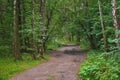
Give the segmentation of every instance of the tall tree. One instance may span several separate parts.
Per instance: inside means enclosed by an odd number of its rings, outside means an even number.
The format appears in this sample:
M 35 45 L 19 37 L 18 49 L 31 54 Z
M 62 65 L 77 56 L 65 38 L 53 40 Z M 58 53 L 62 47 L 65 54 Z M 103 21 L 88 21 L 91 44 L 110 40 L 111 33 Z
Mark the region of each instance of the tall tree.
M 120 26 L 118 17 L 118 13 L 117 4 L 116 0 L 112 0 L 111 5 L 112 3 L 112 10 L 113 18 L 114 22 L 115 32 L 119 30 L 120 30 Z M 117 33 L 115 34 L 116 40 L 119 40 L 116 42 L 117 46 L 120 46 L 119 37 L 120 39 L 120 34 Z
M 45 33 L 46 28 L 45 25 L 45 10 L 46 0 L 40 0 L 40 22 L 41 24 L 40 25 L 42 29 L 40 33 L 41 39 L 41 49 L 40 47 L 41 53 L 40 51 L 41 54 L 42 59 L 44 56 L 44 51 L 45 53 L 44 49 L 45 45 L 44 46 Z
M 108 51 L 107 36 L 106 35 L 104 23 L 103 18 L 103 14 L 101 4 L 101 0 L 98 0 L 99 8 L 100 18 L 102 30 L 104 43 L 104 51 Z
M 19 36 L 19 16 L 18 5 L 18 1 L 20 0 L 14 0 L 14 50 L 15 60 L 20 60 L 21 59 L 20 50 L 20 42 L 19 39 L 20 41 Z
M 35 39 L 35 35 L 34 37 L 35 33 L 34 35 L 35 31 L 34 30 L 35 24 L 34 20 L 35 22 L 34 18 L 35 20 L 34 16 L 35 16 L 34 4 L 35 4 L 34 0 L 32 0 L 31 3 L 32 15 L 31 22 L 32 34 L 32 40 L 33 50 L 33 54 L 32 52 L 33 56 L 33 59 L 36 60 L 37 47 L 36 46 Z

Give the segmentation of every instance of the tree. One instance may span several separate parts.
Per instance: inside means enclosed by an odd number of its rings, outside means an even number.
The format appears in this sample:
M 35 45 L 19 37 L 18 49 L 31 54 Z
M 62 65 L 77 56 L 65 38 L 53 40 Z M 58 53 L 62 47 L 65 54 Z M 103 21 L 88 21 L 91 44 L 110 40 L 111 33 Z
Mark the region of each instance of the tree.
M 45 9 L 46 5 L 46 0 L 40 0 L 40 26 L 42 29 L 40 33 L 41 43 L 41 48 L 40 46 L 41 53 L 40 51 L 41 58 L 44 58 L 44 51 L 45 53 L 44 47 L 45 47 L 44 43 L 45 37 L 45 29 L 46 31 L 45 22 L 45 15 L 46 7 Z
M 119 40 L 119 25 L 117 4 L 116 0 L 112 0 L 112 10 L 108 7 L 110 7 L 110 0 L 106 0 L 101 4 L 102 0 L 52 0 L 0 0 L 0 44 L 3 45 L 10 46 L 13 41 L 12 37 L 14 36 L 14 51 L 16 55 L 20 55 L 19 51 L 21 50 L 22 53 L 28 53 L 32 54 L 32 56 L 35 60 L 35 56 L 37 52 L 38 53 L 43 57 L 46 50 L 49 45 L 58 41 L 70 41 L 78 43 L 85 44 L 84 43 L 89 46 L 89 48 L 95 49 L 99 48 L 105 51 L 107 51 L 109 47 L 113 47 L 115 44 L 109 42 L 115 37 L 113 34 L 114 32 L 112 24 L 113 22 L 112 17 L 114 20 L 114 24 L 116 32 L 116 40 Z M 14 22 L 14 35 L 13 32 L 13 28 L 12 30 L 13 24 L 13 20 Z M 17 1 L 17 3 L 13 5 L 14 1 L 15 2 Z M 115 43 L 118 45 L 119 41 Z M 13 14 L 13 10 L 14 10 L 14 15 L 11 14 Z M 98 6 L 97 2 L 98 4 L 99 2 L 99 8 Z M 16 7 L 13 9 L 13 6 Z M 108 12 L 113 12 L 113 15 L 112 13 Z
M 19 13 L 18 8 L 18 4 L 19 6 L 18 1 L 20 0 L 14 0 L 14 50 L 15 60 L 20 60 L 21 59 L 20 50 L 20 43 L 19 39 L 20 41 L 19 36 L 19 18 L 18 20 L 19 15 L 18 17 L 19 14 L 18 11 Z
M 34 20 L 35 22 L 34 18 L 35 20 L 34 15 L 35 15 L 34 6 L 35 3 L 34 0 L 32 0 L 31 3 L 32 15 L 31 22 L 32 34 L 32 40 L 33 50 L 33 54 L 32 52 L 33 56 L 33 59 L 36 60 L 37 48 L 35 40 L 35 37 L 34 34 L 35 36 L 34 32 L 35 34 L 34 30 L 35 24 Z
M 104 51 L 106 51 L 107 53 L 108 49 L 107 38 L 106 34 L 105 29 L 103 18 L 103 14 L 101 6 L 101 0 L 98 0 L 99 8 L 100 18 L 102 30 L 104 43 Z
M 118 16 L 117 1 L 116 0 L 112 0 L 111 5 L 112 3 L 112 11 L 114 24 L 116 34 L 115 32 L 116 41 L 117 39 L 116 45 L 119 46 L 120 46 L 119 37 L 120 39 L 120 34 L 119 34 L 116 32 L 120 30 L 120 26 Z

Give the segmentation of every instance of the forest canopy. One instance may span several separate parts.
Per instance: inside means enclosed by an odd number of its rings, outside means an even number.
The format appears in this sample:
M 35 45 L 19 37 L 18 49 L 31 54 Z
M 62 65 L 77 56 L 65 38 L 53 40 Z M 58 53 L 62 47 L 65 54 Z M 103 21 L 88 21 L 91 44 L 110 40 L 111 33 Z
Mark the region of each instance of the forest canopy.
M 89 48 L 96 49 L 100 49 L 106 51 L 111 51 L 118 50 L 119 46 L 119 14 L 119 1 L 113 0 L 104 0 L 74 0 L 1 0 L 0 3 L 0 38 L 1 50 L 7 49 L 6 52 L 1 52 L 2 55 L 8 55 L 6 54 L 10 52 L 8 51 L 13 51 L 16 58 L 16 60 L 21 58 L 21 53 L 27 52 L 27 53 L 31 52 L 33 55 L 34 60 L 35 56 L 38 52 L 43 58 L 43 55 L 46 49 L 48 44 L 51 43 L 55 44 L 56 41 L 68 41 L 75 42 L 82 45 L 82 44 L 86 45 L 86 43 Z

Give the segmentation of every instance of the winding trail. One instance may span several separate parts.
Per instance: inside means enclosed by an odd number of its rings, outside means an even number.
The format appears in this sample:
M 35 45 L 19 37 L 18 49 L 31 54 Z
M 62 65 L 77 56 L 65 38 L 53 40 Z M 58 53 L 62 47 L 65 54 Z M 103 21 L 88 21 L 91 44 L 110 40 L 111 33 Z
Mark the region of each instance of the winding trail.
M 44 63 L 22 73 L 21 73 L 14 77 L 9 80 L 80 80 L 77 76 L 78 70 L 79 72 L 79 67 L 84 60 L 86 56 L 87 51 L 86 53 L 86 51 L 82 51 L 77 47 L 79 46 L 73 45 L 67 45 L 62 48 L 58 49 L 58 50 L 51 53 L 49 54 L 53 57 L 50 60 L 45 63 Z

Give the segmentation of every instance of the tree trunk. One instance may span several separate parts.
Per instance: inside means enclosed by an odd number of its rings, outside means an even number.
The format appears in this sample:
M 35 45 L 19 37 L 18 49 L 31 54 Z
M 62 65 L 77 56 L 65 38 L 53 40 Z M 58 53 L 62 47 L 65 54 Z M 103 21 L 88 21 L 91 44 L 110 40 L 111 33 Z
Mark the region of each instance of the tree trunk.
M 112 11 L 114 24 L 115 30 L 116 31 L 120 30 L 120 26 L 118 16 L 117 4 L 116 0 L 112 0 L 111 4 L 112 2 Z M 120 36 L 120 34 L 115 34 L 116 40 L 118 40 L 119 40 Z M 120 42 L 118 41 L 116 43 L 117 46 L 120 46 Z
M 20 46 L 19 35 L 18 31 L 19 33 L 19 24 L 18 26 L 19 22 L 18 16 L 19 18 L 18 13 L 19 15 L 18 6 L 18 0 L 14 0 L 14 50 L 15 60 L 19 60 L 22 59 L 20 53 Z
M 103 18 L 103 14 L 101 6 L 101 0 L 98 0 L 99 8 L 100 18 L 102 30 L 104 43 L 104 51 L 107 52 L 108 50 L 108 45 L 107 38 L 106 34 L 105 29 Z
M 41 22 L 40 26 L 43 28 L 41 29 L 45 29 L 45 2 L 47 1 L 43 0 L 40 0 L 40 24 Z M 40 49 L 41 51 L 40 52 L 41 58 L 44 58 L 44 38 L 45 30 L 42 30 L 40 33 L 40 34 L 42 41 Z
M 32 42 L 33 48 L 34 50 L 32 54 L 33 54 L 33 59 L 36 60 L 36 56 L 37 50 L 35 41 L 34 37 L 35 39 L 34 34 L 35 36 L 34 31 L 34 26 L 35 28 L 34 21 L 34 14 L 35 16 L 34 12 L 35 14 L 34 6 L 34 2 L 35 4 L 34 0 L 32 0 L 31 8 L 32 10 L 32 15 L 31 22 L 32 34 Z

